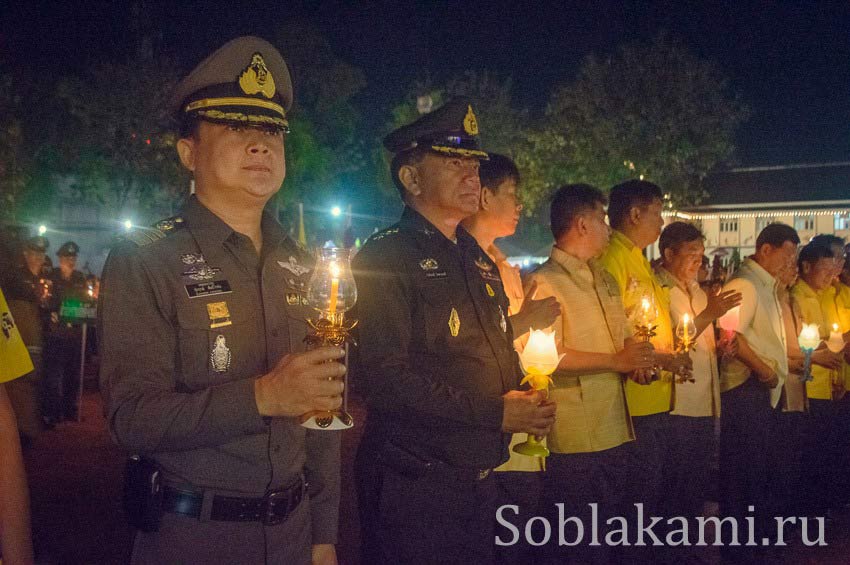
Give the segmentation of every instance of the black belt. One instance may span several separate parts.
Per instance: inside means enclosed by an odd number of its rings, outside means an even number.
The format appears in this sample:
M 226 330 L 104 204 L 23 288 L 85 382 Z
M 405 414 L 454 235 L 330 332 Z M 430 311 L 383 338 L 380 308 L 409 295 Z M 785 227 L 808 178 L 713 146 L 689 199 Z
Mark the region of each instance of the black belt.
M 218 521 L 258 521 L 266 525 L 275 525 L 283 522 L 298 506 L 305 496 L 307 488 L 302 477 L 294 484 L 287 488 L 269 492 L 265 496 L 256 498 L 214 495 L 210 512 L 210 519 Z M 193 517 L 200 518 L 205 493 L 166 486 L 163 489 L 163 510 Z

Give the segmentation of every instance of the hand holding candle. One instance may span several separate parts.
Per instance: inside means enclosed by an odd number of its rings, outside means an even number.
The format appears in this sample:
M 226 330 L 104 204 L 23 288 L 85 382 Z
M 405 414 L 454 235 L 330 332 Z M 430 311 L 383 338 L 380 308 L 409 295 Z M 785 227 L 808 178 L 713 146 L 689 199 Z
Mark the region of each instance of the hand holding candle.
M 558 354 L 554 332 L 548 333 L 542 330 L 535 330 L 531 329 L 528 342 L 520 356 L 521 367 L 526 374 L 520 384 L 528 383 L 533 390 L 545 392 L 552 383 L 550 375 L 554 372 L 563 356 Z M 513 448 L 515 452 L 525 455 L 540 457 L 545 457 L 549 455 L 549 450 L 541 443 L 542 439 L 529 434 L 527 441 L 519 444 Z

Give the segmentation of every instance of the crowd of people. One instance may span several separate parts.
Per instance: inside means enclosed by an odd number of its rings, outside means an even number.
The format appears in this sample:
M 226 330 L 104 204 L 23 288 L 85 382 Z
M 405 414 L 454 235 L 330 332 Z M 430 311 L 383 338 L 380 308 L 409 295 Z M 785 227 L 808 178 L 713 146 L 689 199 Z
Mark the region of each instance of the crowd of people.
M 384 146 L 392 155 L 390 172 L 405 206 L 400 222 L 373 235 L 354 257 L 356 344 L 348 353 L 336 344 L 307 349 L 312 260 L 263 209 L 285 177 L 284 147 L 293 90 L 287 65 L 274 46 L 249 36 L 225 44 L 177 85 L 172 108 L 180 123 L 178 155 L 195 180 L 195 192 L 180 215 L 130 233 L 106 261 L 99 307 L 100 382 L 110 434 L 130 454 L 123 503 L 135 529 L 132 563 L 336 563 L 340 489 L 340 431 L 302 427 L 302 415 L 337 410 L 346 395 L 343 374 L 369 410 L 354 467 L 363 563 L 615 562 L 699 559 L 699 547 L 624 547 L 615 543 L 560 543 L 556 528 L 569 515 L 606 540 L 630 536 L 617 520 L 642 522 L 645 516 L 703 518 L 714 512 L 706 502 L 719 499 L 721 516 L 737 519 L 742 540 L 750 520 L 758 536 L 774 537 L 773 516 L 824 517 L 847 500 L 846 468 L 850 446 L 850 354 L 850 280 L 842 239 L 823 234 L 804 244 L 789 225 L 770 223 L 758 236 L 754 252 L 723 285 L 708 276 L 703 235 L 697 225 L 677 220 L 664 225 L 662 188 L 646 180 L 628 180 L 604 192 L 587 184 L 569 184 L 555 191 L 550 202 L 551 252 L 546 262 L 524 275 L 508 262 L 495 240 L 513 235 L 521 216 L 519 172 L 510 158 L 483 150 L 472 100 L 457 98 L 386 136 Z M 63 245 L 52 287 L 42 269 L 46 243 L 31 239 L 20 272 L 2 287 L 10 306 L 4 346 L 20 340 L 44 372 L 40 425 L 74 417 L 72 369 L 74 329 L 53 318 L 56 300 L 87 287 L 72 265 L 77 246 Z M 519 359 L 532 329 L 553 331 L 559 359 L 549 392 L 525 388 Z M 9 518 L 0 509 L 3 555 L 9 563 L 29 563 L 23 511 Z M 0 366 L 0 419 L 8 413 L 4 391 L 34 385 L 27 366 L 7 375 Z M 767 546 L 724 546 L 731 561 L 767 560 Z M 548 458 L 525 456 L 512 449 L 532 435 L 546 441 Z M 0 482 L 0 503 L 26 488 L 19 473 Z M 797 341 L 804 324 L 817 324 L 819 343 L 812 348 Z M 331 285 L 329 324 L 338 320 L 335 284 Z M 645 249 L 657 243 L 661 259 L 650 264 Z M 673 531 L 668 523 L 654 530 L 663 541 Z M 22 433 L 31 434 L 27 416 L 19 420 Z

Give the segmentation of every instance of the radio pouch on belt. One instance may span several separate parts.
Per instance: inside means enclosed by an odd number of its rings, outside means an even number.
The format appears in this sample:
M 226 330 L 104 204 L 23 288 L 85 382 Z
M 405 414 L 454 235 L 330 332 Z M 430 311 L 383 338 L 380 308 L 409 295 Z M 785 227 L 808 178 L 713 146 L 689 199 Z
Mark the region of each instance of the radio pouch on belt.
M 158 530 L 163 512 L 163 494 L 160 469 L 155 462 L 137 455 L 128 458 L 125 470 L 123 501 L 124 508 L 130 524 L 134 527 L 144 532 L 154 532 Z

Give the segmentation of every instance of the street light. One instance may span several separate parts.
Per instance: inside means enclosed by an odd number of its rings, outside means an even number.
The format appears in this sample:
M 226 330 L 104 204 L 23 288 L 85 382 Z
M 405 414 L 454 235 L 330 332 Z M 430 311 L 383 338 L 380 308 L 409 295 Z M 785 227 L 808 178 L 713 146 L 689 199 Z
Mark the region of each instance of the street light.
M 126 219 L 125 221 L 124 219 L 123 225 L 126 231 L 130 231 L 132 229 L 133 225 L 132 221 L 128 219 Z
M 341 216 L 342 212 L 341 208 L 338 206 L 334 206 L 331 210 L 331 214 L 333 217 L 337 217 Z
M 38 229 L 38 233 L 41 237 L 42 236 L 46 233 L 47 229 L 48 228 L 44 225 L 39 225 Z

